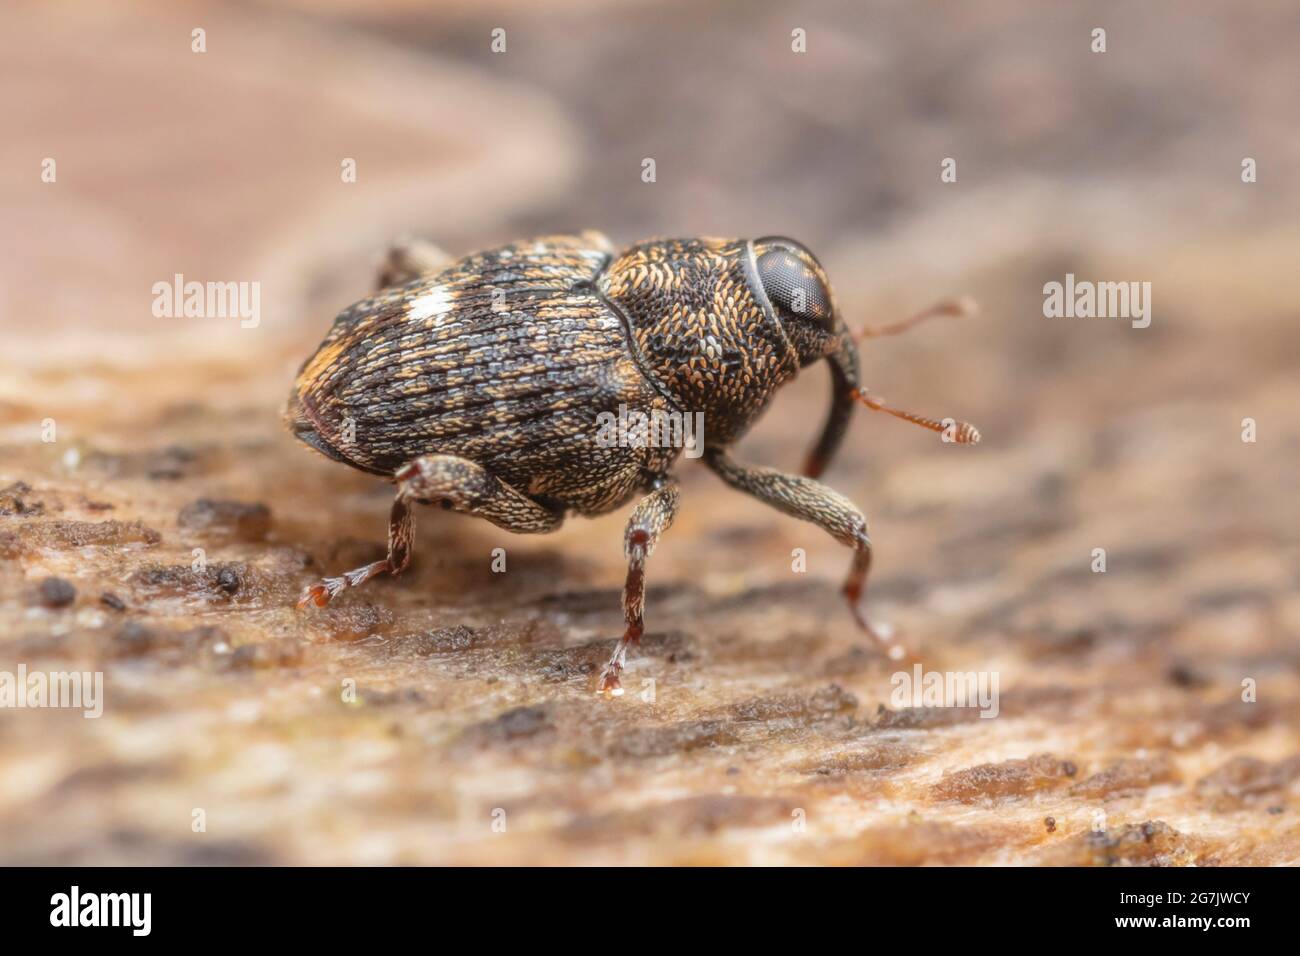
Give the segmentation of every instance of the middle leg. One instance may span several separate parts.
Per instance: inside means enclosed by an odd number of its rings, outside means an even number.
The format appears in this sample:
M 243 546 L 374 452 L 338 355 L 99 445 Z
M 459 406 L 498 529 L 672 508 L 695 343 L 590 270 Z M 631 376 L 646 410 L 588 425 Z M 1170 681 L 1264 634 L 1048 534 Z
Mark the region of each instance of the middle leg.
M 620 696 L 623 692 L 620 679 L 630 644 L 639 643 L 644 629 L 644 582 L 646 562 L 661 534 L 672 525 L 679 502 L 679 485 L 675 479 L 669 478 L 643 498 L 635 509 L 625 529 L 624 548 L 628 569 L 623 595 L 625 630 L 601 676 L 597 693 L 609 696 Z

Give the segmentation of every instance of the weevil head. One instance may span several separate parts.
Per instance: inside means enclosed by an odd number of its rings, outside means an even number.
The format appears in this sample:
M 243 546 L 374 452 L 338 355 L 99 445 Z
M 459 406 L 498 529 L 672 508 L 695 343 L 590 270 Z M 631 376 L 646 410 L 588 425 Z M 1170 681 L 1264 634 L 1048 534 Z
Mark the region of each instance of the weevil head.
M 818 439 L 804 464 L 803 473 L 813 478 L 819 476 L 834 456 L 842 441 L 856 404 L 854 395 L 859 383 L 859 368 L 856 341 L 837 308 L 829 280 L 819 261 L 804 246 L 789 238 L 772 236 L 751 242 L 758 283 L 769 307 L 789 339 L 802 367 L 825 358 L 831 369 L 831 408 Z
M 819 472 L 838 448 L 854 406 L 850 392 L 857 386 L 857 347 L 839 315 L 825 272 L 815 257 L 799 243 L 779 236 L 752 240 L 704 239 L 650 241 L 634 246 L 611 264 L 601 279 L 601 291 L 627 318 L 642 368 L 683 412 L 702 412 L 705 417 L 705 444 L 726 445 L 736 440 L 757 420 L 777 389 L 810 364 L 824 358 L 831 364 L 834 393 L 831 413 L 809 461 L 809 473 Z
M 823 268 L 809 250 L 793 240 L 782 237 L 766 237 L 750 242 L 755 276 L 755 294 L 773 316 L 789 340 L 801 367 L 831 355 L 838 345 L 839 321 L 829 281 Z

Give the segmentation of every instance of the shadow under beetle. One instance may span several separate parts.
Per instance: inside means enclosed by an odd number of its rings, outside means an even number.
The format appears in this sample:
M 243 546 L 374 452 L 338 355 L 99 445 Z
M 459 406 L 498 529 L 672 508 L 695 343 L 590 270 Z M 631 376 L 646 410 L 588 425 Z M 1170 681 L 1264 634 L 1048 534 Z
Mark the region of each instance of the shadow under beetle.
M 807 249 L 788 238 L 653 240 L 618 252 L 597 232 L 512 243 L 452 262 L 434 247 L 417 241 L 395 245 L 381 268 L 378 293 L 346 309 L 299 372 L 285 414 L 290 430 L 326 456 L 396 483 L 386 558 L 307 587 L 298 606 L 323 606 L 343 591 L 382 573 L 399 574 L 410 564 L 415 502 L 479 516 L 513 533 L 544 533 L 558 529 L 568 512 L 599 516 L 641 495 L 626 528 L 625 632 L 600 678 L 598 692 L 617 696 L 628 647 L 643 635 L 644 565 L 678 508 L 679 487 L 670 470 L 683 449 L 646 442 L 597 442 L 597 417 L 617 413 L 703 415 L 703 460 L 724 482 L 794 517 L 813 522 L 854 552 L 843 592 L 860 626 L 898 657 L 902 649 L 870 624 L 862 607 L 872 552 L 864 516 L 847 498 L 816 481 L 842 442 L 853 408 L 860 403 L 943 433 L 947 441 L 977 443 L 980 433 L 967 423 L 929 419 L 892 408 L 859 387 L 857 339 L 896 332 L 932 315 L 960 315 L 968 306 L 947 303 L 894 325 L 854 332 L 840 319 L 824 269 Z M 728 450 L 760 416 L 778 388 L 822 358 L 832 371 L 831 410 L 800 476 L 735 462 Z

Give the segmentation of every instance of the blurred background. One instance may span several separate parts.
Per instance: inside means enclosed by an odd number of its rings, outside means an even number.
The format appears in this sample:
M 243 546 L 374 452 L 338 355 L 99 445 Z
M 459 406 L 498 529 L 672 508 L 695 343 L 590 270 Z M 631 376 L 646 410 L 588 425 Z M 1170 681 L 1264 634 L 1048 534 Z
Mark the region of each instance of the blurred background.
M 300 2 L 6 4 L 0 16 L 0 333 L 0 668 L 104 670 L 106 713 L 0 712 L 0 861 L 112 863 L 1295 863 L 1300 857 L 1300 610 L 1297 506 L 1300 204 L 1300 11 L 1290 4 L 939 2 Z M 422 514 L 414 568 L 306 619 L 291 607 L 304 583 L 381 554 L 390 489 L 297 447 L 278 422 L 292 376 L 340 310 L 370 290 L 377 257 L 398 234 L 421 234 L 456 255 L 520 237 L 597 228 L 621 245 L 654 235 L 795 236 L 820 256 L 851 322 L 890 322 L 950 295 L 974 295 L 982 313 L 865 346 L 865 384 L 907 409 L 977 422 L 984 443 L 959 449 L 885 417 L 862 415 L 826 480 L 864 507 L 878 552 L 874 604 L 934 668 L 999 672 L 1000 718 L 888 707 L 892 670 L 854 628 L 835 592 L 849 556 L 819 533 L 738 496 L 686 463 L 682 515 L 651 561 L 647 637 L 624 700 L 610 705 L 589 692 L 620 625 L 622 514 L 571 523 L 550 538 L 515 538 L 459 516 Z M 817 368 L 789 387 L 742 448 L 744 458 L 794 469 L 825 407 L 825 372 Z M 1043 317 L 1043 284 L 1065 278 L 1152 283 L 1152 323 Z M 186 280 L 260 283 L 260 321 L 154 317 L 154 283 Z M 508 548 L 510 572 L 490 573 L 491 548 Z M 791 549 L 808 552 L 808 573 L 791 573 Z

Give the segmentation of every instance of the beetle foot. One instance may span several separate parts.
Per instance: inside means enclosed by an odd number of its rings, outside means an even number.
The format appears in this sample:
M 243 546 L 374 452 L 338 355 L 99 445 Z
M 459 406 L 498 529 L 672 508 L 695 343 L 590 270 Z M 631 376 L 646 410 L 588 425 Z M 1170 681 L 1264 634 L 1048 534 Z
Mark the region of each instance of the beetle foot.
M 610 663 L 602 673 L 596 693 L 609 699 L 622 696 L 624 691 L 621 685 L 620 675 L 622 668 L 621 664 Z
M 346 588 L 358 586 L 376 575 L 389 571 L 391 567 L 389 560 L 381 560 L 335 577 L 324 578 L 319 582 L 304 589 L 297 603 L 298 609 L 304 609 L 310 606 L 325 607 Z
M 598 685 L 597 694 L 602 695 L 607 699 L 622 696 L 624 692 L 622 687 L 620 678 L 625 665 L 629 643 L 639 643 L 641 631 L 639 626 L 629 625 L 624 637 L 619 641 L 608 663 L 602 672 Z
M 325 579 L 304 589 L 297 603 L 298 609 L 304 609 L 310 606 L 321 607 L 327 606 L 331 600 L 349 586 L 344 577 L 335 577 Z
M 909 651 L 905 644 L 900 640 L 895 627 L 887 622 L 872 622 L 867 615 L 862 603 L 847 594 L 849 598 L 849 606 L 858 625 L 871 638 L 890 660 L 901 661 L 909 657 Z

